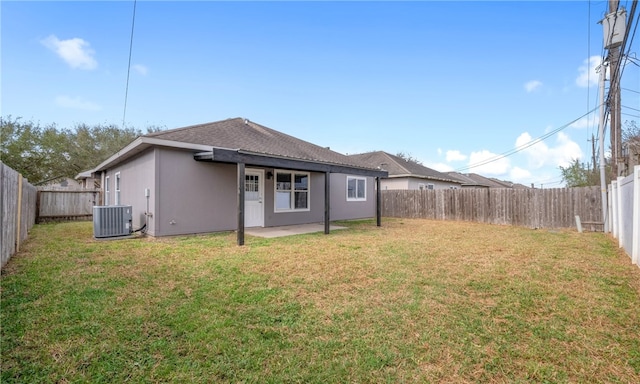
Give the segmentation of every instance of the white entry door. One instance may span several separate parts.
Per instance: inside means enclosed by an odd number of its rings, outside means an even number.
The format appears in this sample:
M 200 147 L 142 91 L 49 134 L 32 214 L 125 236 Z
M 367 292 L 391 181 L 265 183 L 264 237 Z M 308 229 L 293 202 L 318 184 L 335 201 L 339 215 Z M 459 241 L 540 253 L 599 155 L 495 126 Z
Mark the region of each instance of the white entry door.
M 261 170 L 245 170 L 245 227 L 262 227 L 264 226 L 263 181 L 264 172 Z

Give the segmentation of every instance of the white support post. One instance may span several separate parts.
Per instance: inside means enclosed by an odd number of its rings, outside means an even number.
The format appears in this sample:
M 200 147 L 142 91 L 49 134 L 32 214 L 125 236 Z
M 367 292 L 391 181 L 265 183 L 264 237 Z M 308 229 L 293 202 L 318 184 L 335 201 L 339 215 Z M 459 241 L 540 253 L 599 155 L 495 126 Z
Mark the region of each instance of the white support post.
M 640 165 L 635 165 L 633 172 L 633 213 L 632 220 L 633 224 L 632 235 L 632 263 L 638 265 L 640 268 Z
M 624 230 L 622 228 L 623 221 L 622 206 L 622 189 L 621 187 L 624 177 L 619 176 L 617 179 L 617 191 L 616 202 L 617 200 L 616 209 L 616 214 L 617 226 L 618 232 L 619 248 L 623 247 Z
M 617 200 L 618 196 L 618 184 L 617 180 L 612 180 L 610 193 L 611 199 L 611 207 L 609 211 L 610 217 L 611 227 L 612 231 L 611 232 L 614 238 L 618 238 L 618 221 L 617 214 L 618 212 L 617 208 L 618 202 Z
M 580 217 L 579 215 L 575 215 L 576 226 L 579 233 L 582 233 L 583 231 L 581 223 Z

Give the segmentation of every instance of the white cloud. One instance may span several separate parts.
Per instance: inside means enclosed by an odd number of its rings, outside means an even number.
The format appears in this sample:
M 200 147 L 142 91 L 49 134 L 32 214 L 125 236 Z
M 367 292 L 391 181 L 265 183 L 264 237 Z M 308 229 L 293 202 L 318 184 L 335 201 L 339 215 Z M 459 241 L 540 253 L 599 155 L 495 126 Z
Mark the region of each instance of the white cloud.
M 424 163 L 426 167 L 436 170 L 440 172 L 450 172 L 454 170 L 454 168 L 449 165 L 445 163 Z
M 471 166 L 480 163 L 487 162 L 482 165 L 476 166 L 470 169 L 469 172 L 477 173 L 483 175 L 502 175 L 506 174 L 510 167 L 510 161 L 508 158 L 498 155 L 486 150 L 484 150 L 477 152 L 472 152 L 469 158 L 469 165 Z
M 579 145 L 570 139 L 568 135 L 560 131 L 556 138 L 556 146 L 549 147 L 544 141 L 540 141 L 522 150 L 522 153 L 527 157 L 529 168 L 538 169 L 544 166 L 550 166 L 555 167 L 562 166 L 567 167 L 573 159 L 582 159 L 583 155 L 582 151 Z M 531 143 L 532 139 L 528 132 L 523 132 L 516 140 L 516 147 L 520 147 Z
M 534 91 L 542 86 L 542 82 L 541 82 L 537 80 L 533 80 L 528 82 L 524 85 L 526 91 L 529 93 Z
M 443 152 L 441 148 L 437 148 L 437 152 L 439 156 L 442 155 L 442 151 Z
M 447 162 L 458 161 L 463 161 L 467 159 L 467 156 L 461 153 L 460 151 L 456 150 L 450 150 L 446 152 L 446 160 Z
M 144 76 L 147 75 L 148 71 L 148 69 L 146 66 L 139 64 L 135 64 L 137 65 L 133 65 L 132 67 L 135 71 Z
M 73 98 L 64 95 L 60 95 L 55 98 L 55 103 L 59 106 L 64 108 L 85 110 L 92 111 L 96 111 L 103 109 L 98 104 L 85 100 L 79 97 Z
M 512 181 L 520 183 L 531 178 L 532 175 L 531 172 L 525 169 L 515 166 L 514 166 L 509 173 L 510 177 Z
M 578 68 L 579 74 L 576 80 L 576 84 L 580 87 L 588 87 L 598 85 L 599 78 L 599 74 L 596 72 L 596 68 L 601 64 L 601 56 L 592 56 L 587 59 L 585 59 L 582 65 Z
M 591 113 L 591 114 L 582 118 L 570 125 L 570 127 L 580 129 L 589 128 L 594 127 L 592 128 L 597 128 L 598 126 L 598 122 L 599 118 L 598 113 Z
M 41 41 L 42 44 L 49 49 L 54 52 L 73 68 L 76 68 L 86 70 L 91 70 L 97 68 L 97 62 L 94 58 L 95 51 L 90 48 L 90 44 L 81 38 L 74 38 L 66 40 L 59 40 L 55 35 L 51 35 Z

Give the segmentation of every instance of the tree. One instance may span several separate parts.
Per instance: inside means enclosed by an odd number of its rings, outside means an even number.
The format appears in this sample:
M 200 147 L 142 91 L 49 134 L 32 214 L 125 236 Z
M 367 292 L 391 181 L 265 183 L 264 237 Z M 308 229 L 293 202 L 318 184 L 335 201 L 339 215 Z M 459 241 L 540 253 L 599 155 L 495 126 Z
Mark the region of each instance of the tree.
M 633 120 L 627 120 L 624 125 L 625 125 L 622 133 L 623 145 L 627 147 L 630 162 L 629 164 L 630 166 L 640 164 L 640 127 L 638 127 L 637 122 Z
M 7 165 L 19 172 L 33 184 L 37 184 L 67 178 L 73 178 L 79 173 L 93 168 L 130 143 L 143 133 L 139 130 L 132 128 L 121 129 L 114 125 L 95 125 L 79 124 L 73 129 L 60 129 L 54 124 L 43 127 L 37 124 L 10 117 L 0 118 L 1 155 L 0 159 Z M 147 133 L 159 131 L 159 127 L 147 127 Z
M 423 163 L 419 160 L 413 156 L 411 154 L 402 152 L 398 152 L 397 154 L 396 152 L 396 156 L 410 163 L 418 164 L 419 165 L 423 165 Z
M 66 164 L 69 159 L 69 155 L 65 150 L 68 146 L 66 135 L 56 130 L 55 125 L 42 127 L 31 122 L 24 122 L 19 118 L 14 119 L 10 116 L 0 119 L 1 153 L 1 159 L 5 164 L 19 172 L 33 184 L 49 180 L 55 180 L 64 177 Z
M 566 184 L 567 187 L 574 187 L 595 186 L 600 185 L 600 178 L 599 171 L 593 169 L 587 164 L 581 162 L 577 159 L 574 159 L 570 165 L 566 167 L 559 166 L 561 171 L 563 180 Z
M 121 129 L 114 125 L 98 125 L 90 126 L 86 124 L 78 124 L 75 128 L 75 132 L 69 132 L 69 137 L 71 144 L 69 150 L 71 154 L 68 165 L 72 170 L 73 175 L 92 168 L 96 166 L 140 136 L 142 131 L 131 128 Z M 148 133 L 155 131 L 157 128 L 147 128 Z

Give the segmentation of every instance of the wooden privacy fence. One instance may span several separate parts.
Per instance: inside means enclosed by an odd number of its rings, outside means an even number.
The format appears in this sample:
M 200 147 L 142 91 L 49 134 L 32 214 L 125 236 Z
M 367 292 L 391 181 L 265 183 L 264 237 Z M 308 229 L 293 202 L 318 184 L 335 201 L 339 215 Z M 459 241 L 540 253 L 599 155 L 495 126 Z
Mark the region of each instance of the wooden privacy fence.
M 36 198 L 37 192 L 36 187 L 30 184 L 23 178 L 21 174 L 0 162 L 0 211 L 2 215 L 1 219 L 0 248 L 0 268 L 4 267 L 6 263 L 20 248 L 20 244 L 27 238 L 28 232 L 35 223 L 36 213 Z
M 48 190 L 44 189 L 38 191 L 37 204 L 37 223 L 42 222 L 60 220 L 87 220 L 92 218 L 93 210 L 93 205 L 100 205 L 100 190 Z
M 581 188 L 546 189 L 508 189 L 486 188 L 423 190 L 382 190 L 382 215 L 389 217 L 422 218 L 445 220 L 472 221 L 495 224 L 512 225 L 534 228 L 565 228 L 576 227 L 575 216 L 579 215 L 582 222 L 602 222 L 600 187 L 583 187 Z

